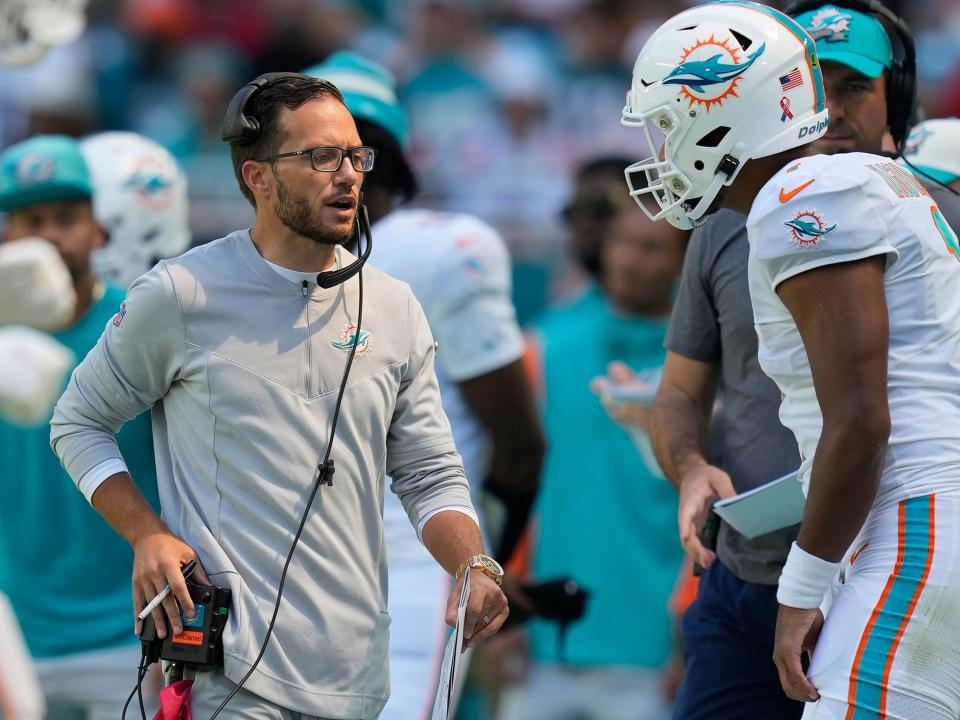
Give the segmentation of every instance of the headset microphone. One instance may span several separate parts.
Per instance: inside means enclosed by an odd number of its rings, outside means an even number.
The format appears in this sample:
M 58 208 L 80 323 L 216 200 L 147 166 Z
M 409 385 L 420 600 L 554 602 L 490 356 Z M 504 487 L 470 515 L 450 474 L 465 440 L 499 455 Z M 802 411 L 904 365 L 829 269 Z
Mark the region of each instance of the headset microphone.
M 367 209 L 363 202 L 363 196 L 361 192 L 355 225 L 356 229 L 356 246 L 359 251 L 361 234 L 366 241 L 366 245 L 362 253 L 353 263 L 341 269 L 319 273 L 317 277 L 317 283 L 321 288 L 328 289 L 344 282 L 359 272 L 367 260 L 372 250 L 372 236 Z

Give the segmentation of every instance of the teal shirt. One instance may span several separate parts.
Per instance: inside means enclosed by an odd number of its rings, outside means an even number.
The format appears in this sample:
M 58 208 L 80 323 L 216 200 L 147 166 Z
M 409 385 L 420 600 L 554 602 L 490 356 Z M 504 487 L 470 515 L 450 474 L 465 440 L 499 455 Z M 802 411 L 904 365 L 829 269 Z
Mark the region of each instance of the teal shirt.
M 549 443 L 538 502 L 533 569 L 537 581 L 571 576 L 590 593 L 585 617 L 569 627 L 565 641 L 565 662 L 579 666 L 627 666 L 653 668 L 663 665 L 671 651 L 672 631 L 667 602 L 683 560 L 676 529 L 677 496 L 671 484 L 646 463 L 625 431 L 611 420 L 589 388 L 590 379 L 606 374 L 608 363 L 619 359 L 644 376 L 658 374 L 665 360 L 663 345 L 668 320 L 617 316 L 596 289 L 573 304 L 548 312 L 538 324 L 543 376 L 542 416 Z M 530 628 L 533 655 L 540 662 L 557 662 L 557 624 L 533 621 Z
M 131 589 L 132 550 L 85 500 L 50 448 L 49 421 L 30 428 L 0 422 L 0 454 L 3 464 L 0 487 L 0 589 L 9 596 L 32 655 L 41 659 L 135 643 Z M 159 508 L 150 419 L 145 413 L 125 425 L 118 434 L 119 444 L 131 473 L 149 502 Z M 78 363 L 96 343 L 103 330 L 119 309 L 125 292 L 109 287 L 78 324 L 53 336 L 73 352 Z

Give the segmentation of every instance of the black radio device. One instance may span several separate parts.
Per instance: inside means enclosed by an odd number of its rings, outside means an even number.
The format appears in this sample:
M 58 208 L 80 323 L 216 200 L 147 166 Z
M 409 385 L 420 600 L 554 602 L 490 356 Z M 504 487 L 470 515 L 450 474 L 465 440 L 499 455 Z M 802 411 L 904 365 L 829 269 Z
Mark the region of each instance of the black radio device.
M 152 614 L 144 619 L 140 638 L 144 653 L 150 662 L 161 660 L 171 661 L 196 669 L 207 669 L 223 665 L 223 649 L 222 636 L 229 612 L 232 591 L 228 588 L 196 584 L 188 580 L 186 584 L 195 608 L 195 616 L 186 619 L 181 608 L 181 621 L 184 629 L 180 634 L 174 635 L 168 631 L 164 639 L 158 638 Z

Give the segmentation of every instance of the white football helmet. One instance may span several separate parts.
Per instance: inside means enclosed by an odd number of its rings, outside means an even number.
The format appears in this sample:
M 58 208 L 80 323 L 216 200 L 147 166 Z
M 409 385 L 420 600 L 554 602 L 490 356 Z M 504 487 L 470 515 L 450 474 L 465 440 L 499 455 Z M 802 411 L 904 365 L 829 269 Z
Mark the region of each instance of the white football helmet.
M 180 254 L 189 247 L 191 239 L 189 226 L 186 176 L 172 155 L 156 142 L 131 132 L 106 132 L 90 136 L 82 141 L 81 149 L 90 170 L 94 187 L 93 207 L 96 219 L 109 234 L 107 245 L 92 256 L 94 271 L 101 279 L 125 288 L 154 265 L 158 260 Z
M 829 123 L 820 68 L 813 41 L 793 19 L 772 8 L 751 2 L 721 1 L 701 5 L 678 14 L 655 31 L 638 56 L 622 116 L 622 124 L 643 129 L 651 156 L 628 167 L 625 172 L 631 195 L 653 220 L 667 219 L 674 226 L 686 230 L 701 224 L 722 187 L 731 183 L 748 159 L 769 156 L 816 140 L 826 132 Z

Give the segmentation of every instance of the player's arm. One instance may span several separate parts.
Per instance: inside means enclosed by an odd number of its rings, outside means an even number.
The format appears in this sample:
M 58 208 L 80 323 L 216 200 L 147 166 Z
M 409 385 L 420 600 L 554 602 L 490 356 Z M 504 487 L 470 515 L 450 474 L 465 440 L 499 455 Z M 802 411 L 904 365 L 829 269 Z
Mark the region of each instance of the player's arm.
M 885 256 L 873 256 L 865 259 L 827 265 L 793 276 L 779 284 L 776 291 L 792 315 L 804 343 L 823 420 L 822 432 L 814 457 L 806 507 L 798 541 L 792 546 L 778 589 L 779 610 L 774 655 L 785 693 L 795 700 L 812 701 L 819 695 L 802 670 L 801 655 L 814 647 L 824 620 L 818 606 L 840 561 L 867 516 L 877 490 L 890 429 L 887 391 L 888 319 L 883 280 Z
M 660 466 L 679 492 L 678 525 L 681 542 L 686 552 L 701 566 L 708 567 L 716 555 L 702 544 L 699 533 L 715 500 L 735 494 L 730 478 L 724 471 L 710 464 L 707 459 L 707 431 L 714 398 L 716 370 L 715 364 L 693 360 L 677 353 L 668 351 L 659 388 L 653 406 L 651 429 L 651 441 Z
M 505 560 L 511 556 L 526 526 L 537 492 L 546 444 L 530 385 L 521 358 L 502 367 L 458 384 L 468 406 L 489 434 L 492 442 L 491 470 L 484 487 L 504 504 L 506 516 L 495 554 Z
M 776 290 L 793 317 L 805 346 L 824 426 L 814 458 L 806 508 L 797 544 L 807 552 L 834 563 L 840 561 L 865 520 L 876 493 L 890 429 L 887 389 L 887 364 L 889 344 L 888 316 L 883 282 L 885 257 L 877 256 L 862 260 L 824 266 L 783 281 Z

